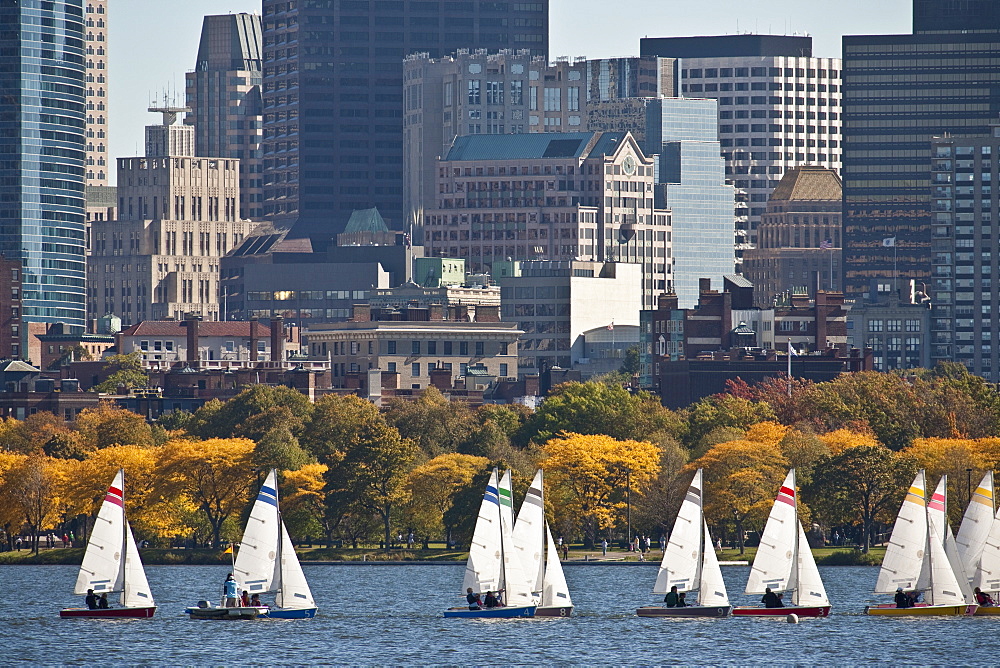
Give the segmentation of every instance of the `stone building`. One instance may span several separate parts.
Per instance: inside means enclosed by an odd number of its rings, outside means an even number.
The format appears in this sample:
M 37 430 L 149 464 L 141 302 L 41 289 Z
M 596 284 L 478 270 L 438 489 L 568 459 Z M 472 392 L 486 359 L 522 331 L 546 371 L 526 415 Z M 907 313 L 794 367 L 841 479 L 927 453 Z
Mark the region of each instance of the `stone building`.
M 841 284 L 841 251 L 842 187 L 841 181 L 835 170 L 809 165 L 789 168 L 770 197 L 758 229 L 758 246 L 744 252 L 744 275 L 754 284 L 756 304 L 763 307 L 771 305 L 780 294 L 803 288 L 818 288 L 839 293 Z

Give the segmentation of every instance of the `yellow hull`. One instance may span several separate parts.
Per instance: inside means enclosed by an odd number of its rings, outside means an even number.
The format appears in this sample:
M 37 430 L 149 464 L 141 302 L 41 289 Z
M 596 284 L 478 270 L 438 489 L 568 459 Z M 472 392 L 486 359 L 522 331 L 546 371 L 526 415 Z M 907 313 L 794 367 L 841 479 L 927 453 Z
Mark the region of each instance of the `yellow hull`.
M 981 606 L 975 611 L 975 616 L 1000 616 L 1000 606 Z
M 919 605 L 908 608 L 898 608 L 893 605 L 868 606 L 865 611 L 867 615 L 882 616 L 962 616 L 975 614 L 978 606 L 974 605 Z

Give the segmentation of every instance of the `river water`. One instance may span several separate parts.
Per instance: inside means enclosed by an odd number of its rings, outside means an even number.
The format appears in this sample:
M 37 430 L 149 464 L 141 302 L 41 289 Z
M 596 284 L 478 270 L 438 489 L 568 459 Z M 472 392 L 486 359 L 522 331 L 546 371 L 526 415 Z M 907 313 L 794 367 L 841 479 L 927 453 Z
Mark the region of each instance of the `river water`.
M 635 607 L 658 602 L 649 592 L 655 579 L 656 567 L 612 565 L 567 566 L 565 570 L 577 613 L 573 618 L 480 621 L 442 618 L 443 609 L 459 603 L 463 565 L 303 565 L 321 611 L 313 620 L 191 621 L 182 610 L 200 599 L 216 599 L 228 569 L 223 566 L 148 566 L 147 575 L 159 608 L 154 619 L 111 621 L 59 619 L 59 608 L 83 603 L 71 594 L 77 569 L 69 566 L 0 566 L 0 664 L 14 663 L 95 665 L 374 664 L 780 664 L 863 664 L 982 665 L 995 659 L 1000 618 L 871 618 L 862 614 L 878 573 L 875 567 L 826 567 L 820 569 L 833 605 L 832 617 L 790 624 L 781 619 L 664 620 L 636 618 Z M 749 567 L 723 567 L 733 604 L 748 604 L 752 599 L 742 594 Z

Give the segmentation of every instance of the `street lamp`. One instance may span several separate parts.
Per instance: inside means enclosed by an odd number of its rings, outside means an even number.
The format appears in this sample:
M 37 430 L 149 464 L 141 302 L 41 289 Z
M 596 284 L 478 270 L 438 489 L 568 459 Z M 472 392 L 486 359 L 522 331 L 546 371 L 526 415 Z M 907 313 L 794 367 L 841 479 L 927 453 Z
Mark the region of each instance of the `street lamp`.
M 966 468 L 967 478 L 967 506 L 971 501 L 971 474 L 973 470 L 972 468 Z
M 626 468 L 626 484 L 627 488 L 626 492 L 627 514 L 627 537 L 630 548 L 631 546 L 631 519 L 630 496 L 630 469 Z

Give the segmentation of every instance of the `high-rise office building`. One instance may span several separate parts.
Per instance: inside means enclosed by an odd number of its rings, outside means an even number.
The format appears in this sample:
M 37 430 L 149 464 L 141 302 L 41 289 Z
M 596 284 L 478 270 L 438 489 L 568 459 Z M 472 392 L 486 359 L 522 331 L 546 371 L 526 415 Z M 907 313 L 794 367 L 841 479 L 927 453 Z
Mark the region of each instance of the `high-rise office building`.
M 62 322 L 71 330 L 82 331 L 86 321 L 85 199 L 86 125 L 89 103 L 99 98 L 87 96 L 86 69 L 86 37 L 83 0 L 64 0 L 60 2 L 0 2 L 0 91 L 0 232 L 0 253 L 8 260 L 21 261 L 21 316 L 23 322 Z
M 847 36 L 843 38 L 844 245 L 843 252 L 845 295 L 858 299 L 878 300 L 880 295 L 895 298 L 896 287 L 906 279 L 929 282 L 938 228 L 955 224 L 950 212 L 933 210 L 932 202 L 931 141 L 934 136 L 988 136 L 1000 110 L 1000 16 L 995 3 L 981 0 L 945 3 L 917 0 L 914 4 L 914 34 Z
M 86 131 L 87 140 L 86 153 L 86 177 L 88 186 L 107 186 L 110 175 L 108 156 L 108 75 L 108 10 L 109 0 L 87 0 L 85 11 L 86 49 L 86 82 L 87 108 Z
M 195 126 L 195 155 L 240 159 L 240 210 L 242 218 L 262 218 L 263 212 L 262 163 L 260 157 L 260 143 L 262 135 L 261 58 L 262 41 L 260 17 L 252 13 L 205 16 L 195 70 L 186 74 L 187 105 L 191 110 L 184 122 Z
M 649 99 L 646 109 L 646 141 L 643 149 L 647 155 L 658 155 L 658 170 L 655 179 L 656 207 L 671 211 L 673 262 L 673 287 L 682 308 L 693 308 L 698 300 L 700 279 L 706 277 L 720 282 L 723 276 L 734 274 L 734 187 L 726 184 L 725 163 L 720 153 L 717 122 L 717 103 L 714 99 L 662 98 Z
M 770 193 L 789 167 L 810 164 L 839 170 L 841 165 L 840 59 L 813 57 L 811 37 L 748 34 L 744 35 L 641 39 L 641 55 L 676 58 L 681 60 L 681 94 L 719 100 L 719 137 L 726 160 L 727 177 L 747 204 L 739 210 L 738 225 L 748 248 L 756 242 L 756 229 Z
M 95 317 L 114 314 L 127 326 L 145 320 L 182 319 L 189 313 L 199 314 L 206 320 L 220 320 L 219 279 L 219 259 L 241 243 L 256 224 L 239 217 L 239 161 L 234 158 L 198 157 L 194 155 L 194 128 L 174 122 L 183 108 L 150 109 L 163 114 L 163 124 L 146 126 L 146 155 L 118 159 L 118 219 L 92 222 L 93 244 L 89 261 L 89 299 L 91 312 Z
M 534 260 L 620 262 L 642 265 L 642 304 L 651 308 L 656 295 L 672 288 L 670 212 L 654 207 L 654 159 L 645 155 L 630 134 L 580 132 L 504 135 L 469 135 L 456 138 L 450 150 L 437 164 L 437 198 L 424 206 L 424 246 L 428 256 L 465 259 L 473 272 L 496 271 L 496 262 Z
M 263 0 L 264 71 L 263 76 L 264 126 L 264 214 L 280 225 L 294 225 L 296 236 L 308 236 L 318 243 L 327 243 L 343 229 L 352 211 L 377 207 L 392 228 L 401 229 L 406 223 L 403 207 L 403 83 L 401 63 L 406 55 L 423 51 L 436 59 L 460 49 L 528 49 L 535 55 L 548 55 L 548 0 L 530 2 L 359 0 L 301 2 Z

